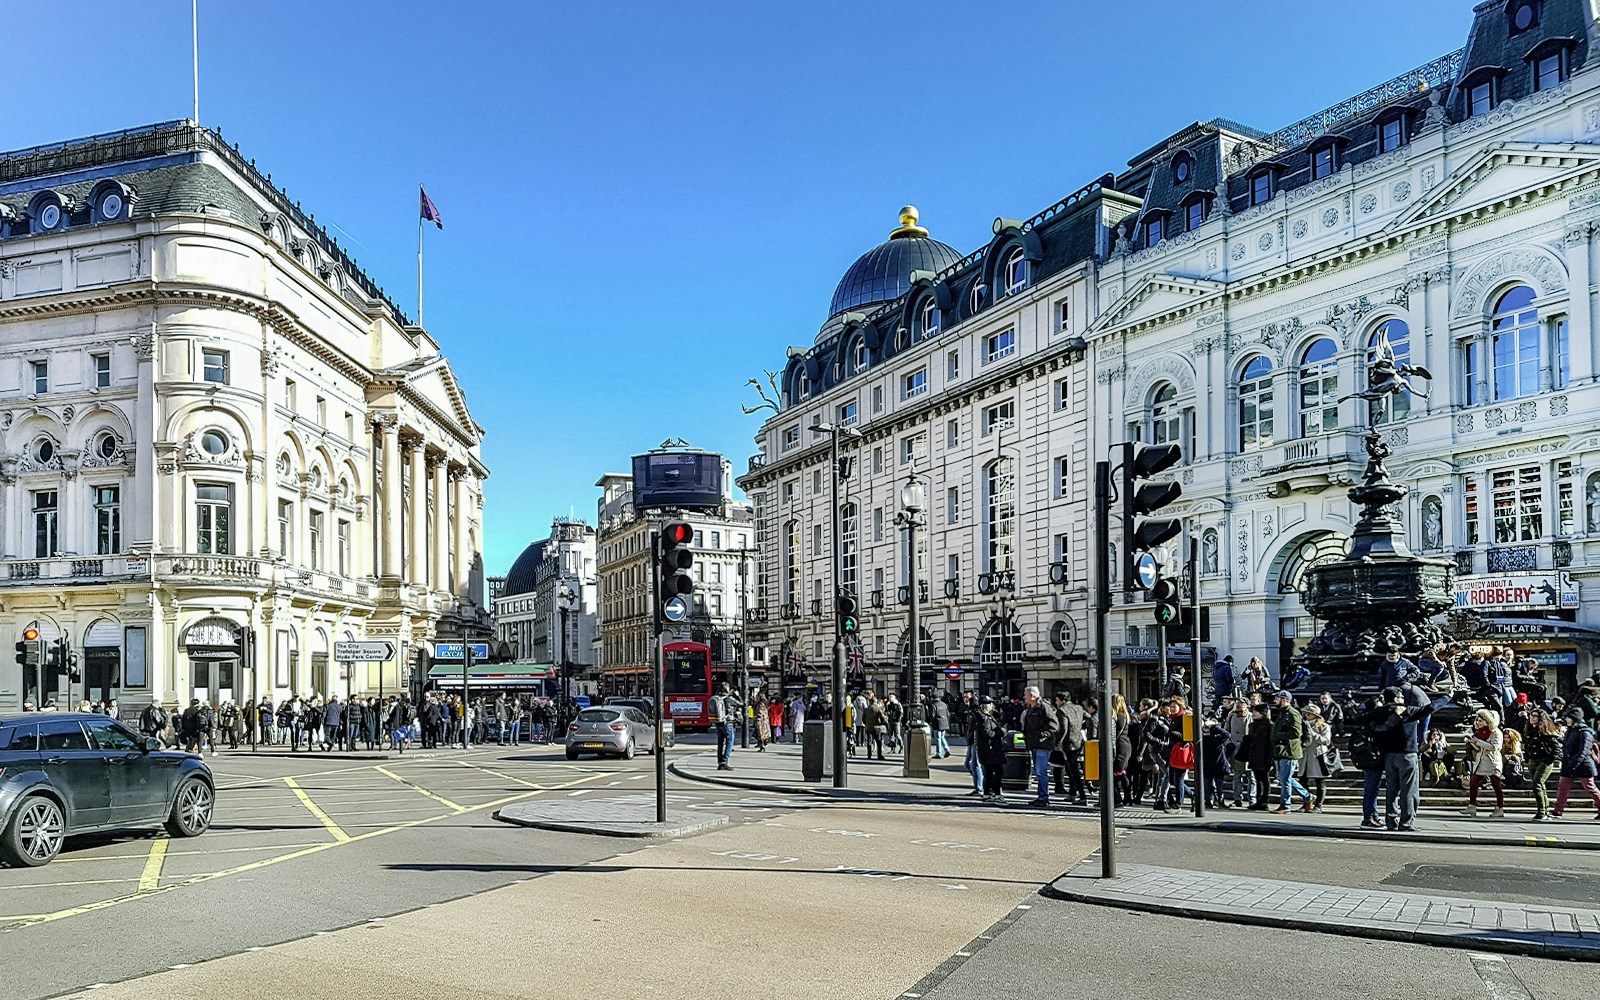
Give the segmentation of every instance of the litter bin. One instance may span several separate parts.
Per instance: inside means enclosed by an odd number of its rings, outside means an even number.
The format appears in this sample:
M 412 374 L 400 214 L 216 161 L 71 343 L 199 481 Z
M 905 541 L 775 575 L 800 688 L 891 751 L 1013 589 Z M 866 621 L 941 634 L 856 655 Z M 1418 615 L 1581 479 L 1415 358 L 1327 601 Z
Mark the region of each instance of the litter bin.
M 1032 780 L 1032 754 L 1027 748 L 1024 734 L 1020 731 L 1007 731 L 1006 736 L 1007 749 L 1002 779 L 1002 788 L 1011 788 L 1028 789 Z
M 831 776 L 832 768 L 831 724 L 819 721 L 809 721 L 802 731 L 802 780 L 813 782 L 822 780 L 825 776 Z
M 929 748 L 931 740 L 931 730 L 926 724 L 908 726 L 903 772 L 903 777 L 914 778 L 929 778 Z

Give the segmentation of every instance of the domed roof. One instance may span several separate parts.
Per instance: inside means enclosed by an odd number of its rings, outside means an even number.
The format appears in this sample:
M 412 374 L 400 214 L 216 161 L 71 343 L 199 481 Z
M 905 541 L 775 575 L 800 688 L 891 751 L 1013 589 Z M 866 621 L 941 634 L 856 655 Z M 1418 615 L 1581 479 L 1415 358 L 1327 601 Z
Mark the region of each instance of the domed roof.
M 893 301 L 910 289 L 910 273 L 915 270 L 940 271 L 960 260 L 962 255 L 948 245 L 930 238 L 927 230 L 917 225 L 918 213 L 914 206 L 901 208 L 901 226 L 892 231 L 888 240 L 860 256 L 844 274 L 833 295 L 829 317 L 864 306 Z
M 505 586 L 501 596 L 512 596 L 535 591 L 537 569 L 543 558 L 543 551 L 548 539 L 542 539 L 532 543 L 520 554 L 506 574 Z

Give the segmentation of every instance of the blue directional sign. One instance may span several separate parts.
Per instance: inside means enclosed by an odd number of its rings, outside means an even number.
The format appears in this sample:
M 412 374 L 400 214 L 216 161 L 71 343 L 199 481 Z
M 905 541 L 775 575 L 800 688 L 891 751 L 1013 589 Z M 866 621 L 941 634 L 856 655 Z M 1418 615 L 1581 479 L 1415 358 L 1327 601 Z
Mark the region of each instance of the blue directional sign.
M 464 644 L 460 642 L 435 642 L 433 646 L 433 659 L 438 660 L 464 660 Z M 489 647 L 487 643 L 471 643 L 472 656 L 475 660 L 484 661 L 489 658 Z

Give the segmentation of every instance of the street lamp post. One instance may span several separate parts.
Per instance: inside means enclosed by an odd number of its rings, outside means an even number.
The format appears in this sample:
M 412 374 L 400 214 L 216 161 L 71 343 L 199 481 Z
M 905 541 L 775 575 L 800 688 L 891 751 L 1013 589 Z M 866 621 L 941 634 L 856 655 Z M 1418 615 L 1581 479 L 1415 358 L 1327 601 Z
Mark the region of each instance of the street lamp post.
M 843 615 L 839 600 L 844 595 L 840 492 L 841 483 L 848 473 L 848 459 L 840 458 L 840 437 L 859 439 L 862 433 L 852 425 L 820 422 L 811 426 L 812 433 L 828 435 L 831 439 L 832 455 L 832 508 L 831 512 L 835 639 L 833 647 L 832 681 L 833 701 L 832 711 L 834 768 L 833 787 L 847 788 L 846 760 L 847 748 L 844 720 L 846 649 Z
M 749 698 L 747 627 L 749 614 L 747 577 L 749 556 L 754 550 L 742 548 L 737 551 L 739 556 L 740 596 L 739 606 L 740 634 L 738 650 L 739 656 L 739 674 L 743 698 Z M 741 717 L 741 748 L 749 748 L 750 724 L 750 714 L 746 710 Z
M 558 731 L 565 735 L 567 722 L 565 716 L 572 699 L 570 687 L 571 683 L 568 659 L 568 615 L 577 595 L 563 582 L 559 587 L 557 598 L 560 631 L 559 658 L 563 698 L 557 712 Z
M 910 762 L 909 735 L 913 727 L 925 721 L 920 703 L 920 582 L 917 561 L 917 529 L 928 523 L 922 515 L 926 507 L 925 487 L 913 474 L 901 489 L 899 498 L 901 509 L 895 516 L 896 523 L 905 529 L 907 544 L 907 556 L 909 591 L 908 653 L 905 671 L 905 697 L 906 757 L 908 771 Z

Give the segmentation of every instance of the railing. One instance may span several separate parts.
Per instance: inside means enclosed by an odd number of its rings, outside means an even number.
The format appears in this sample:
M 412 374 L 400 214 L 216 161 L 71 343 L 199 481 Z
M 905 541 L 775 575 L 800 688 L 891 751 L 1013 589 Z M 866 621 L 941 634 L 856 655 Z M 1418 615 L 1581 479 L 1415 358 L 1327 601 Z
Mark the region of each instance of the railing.
M 1301 145 L 1324 134 L 1338 124 L 1366 113 L 1393 100 L 1421 90 L 1453 82 L 1461 66 L 1465 51 L 1464 47 L 1440 57 L 1265 137 L 1261 143 L 1279 149 L 1287 149 Z
M 1487 571 L 1493 573 L 1532 570 L 1538 569 L 1538 547 L 1533 545 L 1490 548 L 1487 552 Z
M 104 577 L 104 561 L 100 559 L 77 559 L 71 561 L 70 570 L 70 575 L 77 578 L 88 577 Z
M 8 578 L 30 580 L 40 578 L 40 564 L 36 562 L 22 562 L 8 564 Z
M 160 557 L 157 561 L 157 574 L 163 576 L 182 576 L 205 577 L 229 580 L 259 580 L 262 576 L 263 560 L 241 556 L 202 554 L 180 554 Z
M 748 471 L 752 473 L 764 467 L 767 463 L 767 457 L 763 454 L 758 454 L 750 457 L 748 461 Z
M 26 582 L 57 580 L 65 582 L 143 576 L 148 573 L 148 561 L 142 557 L 126 557 L 116 556 L 93 558 L 80 558 L 65 556 L 52 558 L 6 561 L 3 582 Z
M 1269 459 L 1269 468 L 1274 465 L 1283 466 L 1304 463 L 1328 463 L 1344 461 L 1361 462 L 1361 436 L 1353 431 L 1341 430 L 1330 433 L 1288 441 L 1278 447 L 1277 461 L 1270 461 L 1271 451 L 1267 452 Z

